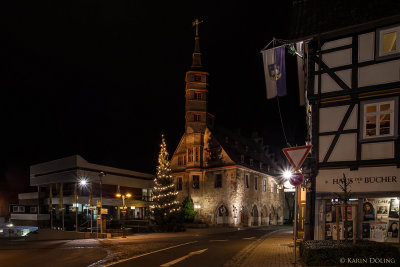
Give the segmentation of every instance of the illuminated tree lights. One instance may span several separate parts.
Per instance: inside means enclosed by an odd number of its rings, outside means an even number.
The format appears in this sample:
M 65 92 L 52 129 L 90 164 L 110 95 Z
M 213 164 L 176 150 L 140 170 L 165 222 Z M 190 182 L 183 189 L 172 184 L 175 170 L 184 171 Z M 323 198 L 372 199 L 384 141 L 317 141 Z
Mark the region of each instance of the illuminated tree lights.
M 158 158 L 157 175 L 154 180 L 153 195 L 153 204 L 151 207 L 153 214 L 155 223 L 160 227 L 160 230 L 171 231 L 176 231 L 176 228 L 179 223 L 180 215 L 180 202 L 176 200 L 178 192 L 176 190 L 171 173 L 170 162 L 168 158 L 168 153 L 166 148 L 166 144 L 165 139 L 163 134 L 162 137 L 161 149 Z

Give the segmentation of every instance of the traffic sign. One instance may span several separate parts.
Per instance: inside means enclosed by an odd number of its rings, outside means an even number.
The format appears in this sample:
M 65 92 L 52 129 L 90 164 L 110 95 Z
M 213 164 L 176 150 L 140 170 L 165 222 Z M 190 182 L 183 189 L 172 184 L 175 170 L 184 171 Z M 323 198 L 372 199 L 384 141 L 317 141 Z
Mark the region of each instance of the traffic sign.
M 294 169 L 294 170 L 298 170 L 300 168 L 304 161 L 307 155 L 310 151 L 312 146 L 310 145 L 305 145 L 307 146 L 303 146 L 288 148 L 284 148 L 283 151 L 285 155 Z
M 97 200 L 97 207 L 101 207 L 101 201 Z
M 290 184 L 294 185 L 292 186 L 297 186 L 301 185 L 304 181 L 304 178 L 302 174 L 300 173 L 294 173 L 290 179 L 289 180 Z

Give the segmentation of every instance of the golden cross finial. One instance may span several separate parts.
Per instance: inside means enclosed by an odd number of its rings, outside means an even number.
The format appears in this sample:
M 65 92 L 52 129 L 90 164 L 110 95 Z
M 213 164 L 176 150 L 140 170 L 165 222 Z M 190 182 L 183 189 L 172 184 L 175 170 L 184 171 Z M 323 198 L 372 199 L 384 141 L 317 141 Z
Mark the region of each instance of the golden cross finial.
M 195 27 L 196 27 L 196 36 L 198 36 L 198 25 L 201 23 L 203 23 L 203 20 L 199 21 L 196 17 L 195 21 L 192 22 L 192 26 Z

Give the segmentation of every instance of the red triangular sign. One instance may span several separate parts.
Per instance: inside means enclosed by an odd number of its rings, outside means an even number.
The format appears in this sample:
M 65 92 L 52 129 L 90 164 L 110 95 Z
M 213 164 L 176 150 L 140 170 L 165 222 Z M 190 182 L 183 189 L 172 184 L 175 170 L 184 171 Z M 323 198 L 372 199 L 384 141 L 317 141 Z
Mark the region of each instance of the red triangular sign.
M 307 155 L 310 151 L 312 146 L 310 145 L 305 145 L 307 146 L 303 146 L 288 148 L 284 148 L 283 151 L 285 155 L 294 169 L 294 170 L 298 170 L 300 168 L 304 161 Z

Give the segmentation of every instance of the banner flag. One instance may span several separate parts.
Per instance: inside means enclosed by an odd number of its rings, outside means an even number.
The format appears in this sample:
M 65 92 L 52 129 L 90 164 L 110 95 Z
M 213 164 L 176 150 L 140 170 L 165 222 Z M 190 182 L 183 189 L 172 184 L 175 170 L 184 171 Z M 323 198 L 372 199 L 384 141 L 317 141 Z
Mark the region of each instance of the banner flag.
M 285 56 L 285 46 L 281 46 L 275 48 L 262 51 L 263 56 L 264 68 L 264 72 L 266 81 L 267 95 L 268 100 L 277 96 L 283 96 L 287 94 L 286 85 L 286 79 Z

